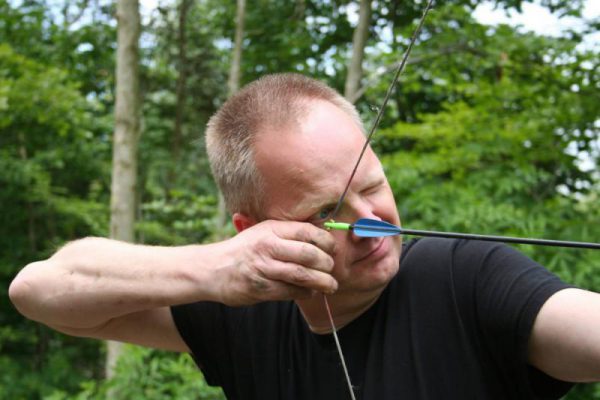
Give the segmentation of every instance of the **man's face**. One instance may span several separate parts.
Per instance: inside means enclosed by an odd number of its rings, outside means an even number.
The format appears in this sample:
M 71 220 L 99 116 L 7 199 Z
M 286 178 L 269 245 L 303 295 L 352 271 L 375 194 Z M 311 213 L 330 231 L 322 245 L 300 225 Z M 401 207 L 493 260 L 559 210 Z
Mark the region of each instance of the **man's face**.
M 265 215 L 270 219 L 304 221 L 320 226 L 331 218 L 331 214 L 345 186 L 366 139 L 353 119 L 331 103 L 323 101 L 312 101 L 309 112 L 294 131 L 278 132 L 267 132 L 258 137 L 255 146 L 257 167 L 263 176 L 265 184 Z M 334 275 L 339 284 L 339 291 L 369 291 L 382 289 L 397 272 L 401 248 L 401 236 L 382 238 L 360 238 L 347 231 L 335 231 L 336 245 Z M 336 221 L 352 223 L 359 218 L 376 218 L 396 224 L 400 223 L 393 195 L 378 159 L 369 147 L 364 155 L 341 208 L 336 217 Z

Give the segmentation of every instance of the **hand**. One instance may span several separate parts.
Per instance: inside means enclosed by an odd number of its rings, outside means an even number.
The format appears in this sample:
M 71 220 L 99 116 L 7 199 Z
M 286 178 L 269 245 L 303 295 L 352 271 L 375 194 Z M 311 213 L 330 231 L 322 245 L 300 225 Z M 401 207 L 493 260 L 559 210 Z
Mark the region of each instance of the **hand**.
M 230 306 L 248 305 L 263 301 L 285 300 L 310 297 L 316 292 L 334 293 L 339 285 L 331 275 L 334 265 L 332 256 L 335 246 L 334 238 L 326 231 L 307 223 L 284 221 L 264 221 L 245 230 L 226 242 L 233 262 L 218 269 L 219 301 Z

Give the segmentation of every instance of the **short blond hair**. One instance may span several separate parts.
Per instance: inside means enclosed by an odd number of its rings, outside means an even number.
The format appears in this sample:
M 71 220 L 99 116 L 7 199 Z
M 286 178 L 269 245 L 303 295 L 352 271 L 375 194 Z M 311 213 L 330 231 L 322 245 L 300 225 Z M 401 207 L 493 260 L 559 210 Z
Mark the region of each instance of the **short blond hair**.
M 322 100 L 330 102 L 352 117 L 363 130 L 362 123 L 354 106 L 336 91 L 320 81 L 297 74 L 286 73 L 265 76 L 247 85 L 229 99 L 225 103 L 209 120 L 206 133 L 206 145 L 212 173 L 224 197 L 228 209 L 230 213 L 240 212 L 258 219 L 264 219 L 261 210 L 264 203 L 262 178 L 255 163 L 253 146 L 260 132 L 288 129 L 298 126 L 300 118 L 308 112 L 308 103 L 312 100 Z

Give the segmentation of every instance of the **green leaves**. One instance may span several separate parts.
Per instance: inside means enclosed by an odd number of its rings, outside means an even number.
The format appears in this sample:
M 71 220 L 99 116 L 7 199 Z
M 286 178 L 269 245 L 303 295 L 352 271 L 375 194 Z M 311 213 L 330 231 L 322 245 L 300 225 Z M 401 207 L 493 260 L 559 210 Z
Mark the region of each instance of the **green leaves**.
M 5 43 L 0 48 L 0 101 L 3 111 L 0 116 L 0 203 L 4 211 L 0 216 L 0 258 L 1 304 L 0 325 L 8 327 L 0 331 L 1 365 L 4 377 L 0 381 L 0 393 L 7 398 L 27 398 L 38 395 L 57 385 L 64 387 L 77 387 L 82 378 L 91 378 L 98 367 L 94 360 L 98 357 L 98 345 L 87 341 L 72 343 L 61 335 L 42 326 L 23 319 L 10 305 L 7 294 L 8 284 L 20 268 L 29 262 L 47 257 L 66 241 L 81 236 L 106 234 L 107 202 L 105 191 L 107 180 L 103 177 L 109 147 L 100 140 L 102 124 L 93 125 L 91 115 L 94 110 L 79 91 L 77 83 L 72 81 L 65 70 L 36 61 L 19 54 Z M 81 368 L 74 372 L 69 369 L 78 362 Z
M 588 78 L 587 66 L 577 63 L 581 59 L 589 60 L 590 54 L 575 52 L 575 44 L 564 39 L 537 38 L 529 34 L 520 35 L 503 26 L 494 37 L 481 42 L 494 46 L 505 42 L 500 74 L 494 80 L 485 75 L 470 75 L 459 98 L 448 98 L 441 104 L 441 112 L 418 114 L 418 122 L 398 122 L 393 127 L 380 131 L 375 147 L 383 157 L 386 171 L 396 194 L 404 225 L 408 227 L 589 241 L 598 241 L 600 236 L 597 199 L 597 176 L 592 170 L 580 168 L 579 157 L 592 157 L 594 142 L 600 135 L 596 122 L 599 111 L 590 112 L 591 103 L 598 100 L 594 81 Z M 523 250 L 570 282 L 598 291 L 598 256 L 590 252 L 537 248 L 524 245 Z M 481 61 L 469 67 L 474 69 L 493 60 L 496 53 L 485 47 L 479 49 Z M 438 77 L 452 76 L 453 71 L 438 71 Z M 454 59 L 447 64 L 448 70 L 461 62 Z M 581 92 L 592 93 L 591 98 Z M 577 153 L 572 152 L 576 143 Z
M 126 345 L 123 354 L 118 363 L 115 377 L 109 381 L 87 380 L 81 382 L 77 391 L 72 394 L 62 390 L 54 390 L 41 397 L 45 400 L 102 400 L 107 398 L 108 392 L 113 398 L 136 400 L 160 400 L 164 399 L 197 400 L 224 400 L 225 398 L 220 388 L 209 387 L 202 378 L 201 374 L 189 355 L 163 352 L 130 345 Z
M 473 19 L 472 11 L 479 1 L 438 1 L 430 15 L 375 137 L 374 148 L 381 155 L 406 227 L 590 241 L 600 241 L 600 220 L 598 168 L 600 58 L 595 50 L 580 50 L 581 34 L 566 32 L 560 39 L 521 32 L 507 25 L 483 26 Z M 108 230 L 115 34 L 112 3 L 71 2 L 63 15 L 61 2 L 27 1 L 16 4 L 0 0 L 0 206 L 0 328 L 0 398 L 103 399 L 111 387 L 133 398 L 221 398 L 207 389 L 188 357 L 129 347 L 115 382 L 102 383 L 102 348 L 97 342 L 70 338 L 23 319 L 10 305 L 6 291 L 11 278 L 28 262 L 47 257 L 69 239 L 90 235 L 106 235 Z M 161 3 L 148 19 L 142 41 L 143 131 L 140 146 L 137 236 L 141 242 L 165 245 L 211 241 L 216 223 L 216 195 L 202 143 L 206 120 L 225 99 L 234 16 L 233 3 L 211 0 L 193 3 L 186 18 L 186 65 L 180 63 L 178 3 Z M 342 89 L 354 25 L 349 19 L 356 2 L 262 0 L 248 5 L 241 80 L 246 83 L 265 73 L 291 71 L 307 73 Z M 375 2 L 365 64 L 364 95 L 356 104 L 368 121 L 373 118 L 391 77 L 384 72 L 398 61 L 424 2 Z M 583 287 L 600 290 L 600 252 L 522 246 L 523 250 L 567 280 Z M 541 3 L 560 15 L 578 15 L 583 1 L 545 0 Z M 597 386 L 581 386 L 569 398 L 600 398 Z M 187 72 L 184 101 L 178 107 L 176 82 L 181 71 Z M 174 151 L 175 116 L 181 112 L 181 149 Z M 519 9 L 525 0 L 495 1 L 499 8 Z M 594 33 L 599 22 L 581 22 Z

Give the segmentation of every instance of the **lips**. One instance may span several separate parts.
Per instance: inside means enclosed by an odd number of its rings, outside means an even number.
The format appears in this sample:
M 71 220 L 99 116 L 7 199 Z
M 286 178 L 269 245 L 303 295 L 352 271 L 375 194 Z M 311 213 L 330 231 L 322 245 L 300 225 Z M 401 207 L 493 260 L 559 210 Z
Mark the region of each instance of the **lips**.
M 386 241 L 386 238 L 380 238 L 379 240 L 373 248 L 365 254 L 354 261 L 354 263 L 358 263 L 366 260 L 372 257 L 373 258 L 378 258 L 376 257 L 380 255 L 379 253 L 381 253 L 385 252 L 383 246 Z

